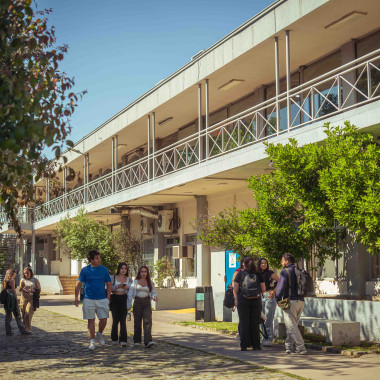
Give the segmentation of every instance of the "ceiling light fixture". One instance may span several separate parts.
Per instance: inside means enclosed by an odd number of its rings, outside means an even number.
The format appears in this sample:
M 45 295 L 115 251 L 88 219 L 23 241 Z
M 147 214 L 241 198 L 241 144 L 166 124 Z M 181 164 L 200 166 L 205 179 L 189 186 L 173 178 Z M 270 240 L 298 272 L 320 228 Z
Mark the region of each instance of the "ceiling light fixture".
M 222 91 L 226 91 L 244 82 L 244 80 L 240 79 L 233 79 L 228 82 L 227 82 L 219 87 L 217 88 Z
M 367 12 L 353 11 L 338 19 L 331 23 L 326 26 L 325 25 L 325 29 L 337 30 L 341 28 L 347 24 L 355 21 L 363 16 L 367 15 Z
M 159 122 L 158 123 L 160 126 L 172 120 L 173 118 L 174 117 L 169 117 Z

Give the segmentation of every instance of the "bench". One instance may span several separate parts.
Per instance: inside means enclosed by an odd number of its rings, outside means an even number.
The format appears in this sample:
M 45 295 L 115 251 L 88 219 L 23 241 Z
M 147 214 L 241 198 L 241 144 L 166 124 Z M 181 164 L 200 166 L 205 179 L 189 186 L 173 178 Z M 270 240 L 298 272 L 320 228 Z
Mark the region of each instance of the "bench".
M 312 328 L 324 331 L 326 338 L 326 342 L 336 346 L 340 346 L 344 345 L 349 346 L 360 345 L 360 322 L 337 320 L 332 320 L 321 318 L 302 316 L 299 322 L 299 327 L 302 326 L 300 330 L 305 327 Z M 286 329 L 283 316 L 275 317 L 275 328 L 279 337 L 286 336 Z

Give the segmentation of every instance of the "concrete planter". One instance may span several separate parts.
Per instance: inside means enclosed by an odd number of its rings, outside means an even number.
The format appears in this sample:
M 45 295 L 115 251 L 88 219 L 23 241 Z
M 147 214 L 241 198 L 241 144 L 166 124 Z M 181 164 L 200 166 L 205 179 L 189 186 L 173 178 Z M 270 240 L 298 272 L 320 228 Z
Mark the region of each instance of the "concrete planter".
M 366 284 L 366 295 L 373 296 L 380 296 L 380 281 L 367 281 Z
M 176 288 L 178 289 L 170 288 L 156 288 L 158 298 L 158 302 L 153 302 L 153 307 L 156 310 L 175 310 L 191 308 L 195 308 L 195 288 Z

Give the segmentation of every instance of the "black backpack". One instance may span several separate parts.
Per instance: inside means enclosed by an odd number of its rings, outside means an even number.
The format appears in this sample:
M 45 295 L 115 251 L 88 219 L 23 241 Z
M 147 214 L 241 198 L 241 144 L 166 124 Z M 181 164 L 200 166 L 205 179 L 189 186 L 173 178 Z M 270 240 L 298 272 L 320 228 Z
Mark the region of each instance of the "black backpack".
M 261 293 L 259 277 L 257 273 L 247 272 L 249 271 L 244 270 L 241 274 L 241 279 L 240 288 L 242 292 L 243 298 L 250 299 L 257 298 L 260 294 Z
M 6 304 L 8 296 L 8 293 L 6 289 L 4 289 L 0 294 L 0 303 L 2 304 Z
M 295 265 L 295 273 L 297 281 L 297 294 L 300 296 L 310 296 L 314 295 L 314 285 L 313 280 L 310 274 L 303 269 L 299 268 Z
M 234 300 L 233 289 L 233 285 L 231 284 L 229 284 L 226 290 L 223 305 L 228 308 L 233 308 L 234 306 Z

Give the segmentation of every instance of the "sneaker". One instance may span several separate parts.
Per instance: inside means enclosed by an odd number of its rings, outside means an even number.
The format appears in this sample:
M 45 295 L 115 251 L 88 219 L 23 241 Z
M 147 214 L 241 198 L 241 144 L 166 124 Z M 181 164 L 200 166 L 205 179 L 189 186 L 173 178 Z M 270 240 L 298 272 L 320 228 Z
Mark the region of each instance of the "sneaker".
M 112 345 L 116 345 L 120 342 L 116 341 L 111 341 L 111 342 Z
M 151 341 L 146 344 L 146 348 L 148 348 L 154 346 L 154 343 Z
M 98 341 L 101 346 L 105 345 L 105 341 L 103 336 L 102 333 L 98 332 L 96 333 L 96 337 Z
M 292 352 L 292 350 L 288 349 L 286 349 L 286 354 L 291 354 Z
M 88 346 L 89 350 L 93 350 L 91 351 L 95 350 L 95 343 L 92 339 L 90 342 L 89 348 Z
M 306 349 L 302 349 L 301 350 L 297 350 L 296 349 L 295 354 L 301 355 L 303 355 L 307 354 L 307 350 Z
M 136 342 L 135 341 L 134 346 L 140 346 L 141 344 L 142 343 Z
M 262 344 L 262 346 L 267 347 L 271 347 L 273 346 L 273 342 L 269 341 L 264 341 L 260 344 Z
M 13 336 L 15 334 L 13 333 L 6 333 L 6 336 Z
M 122 347 L 126 347 L 127 345 L 127 343 L 125 342 L 120 342 L 120 346 Z

